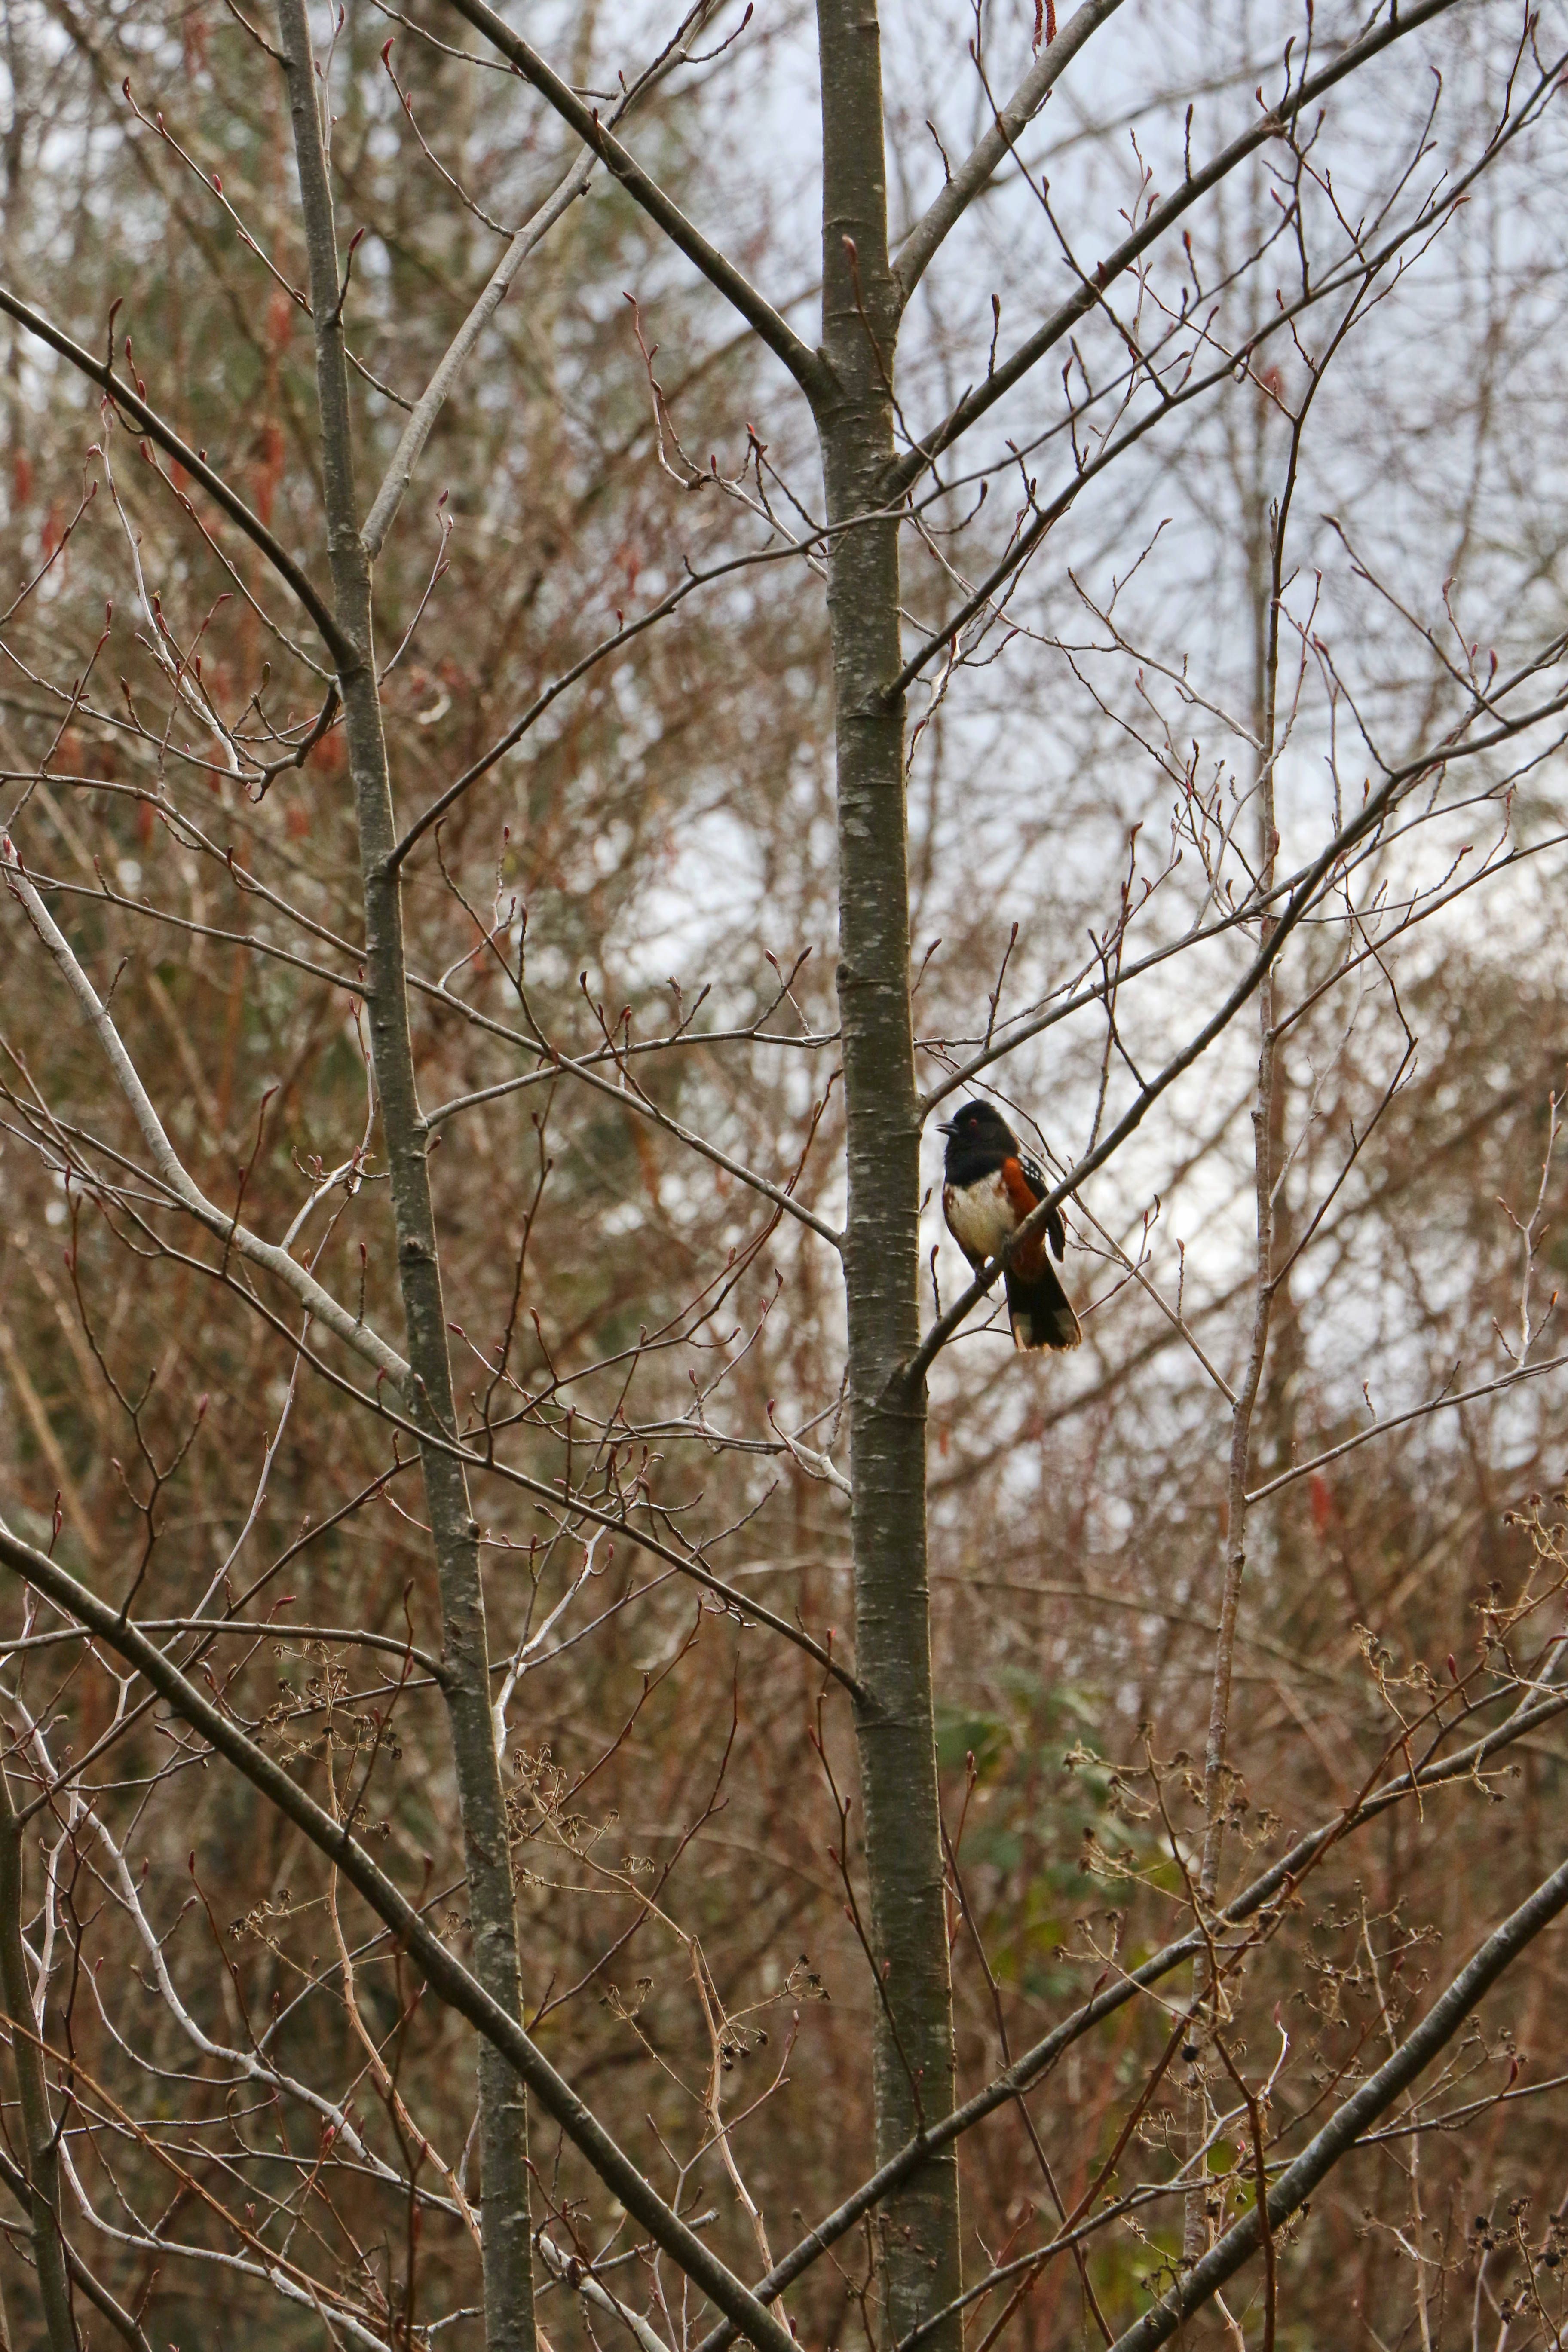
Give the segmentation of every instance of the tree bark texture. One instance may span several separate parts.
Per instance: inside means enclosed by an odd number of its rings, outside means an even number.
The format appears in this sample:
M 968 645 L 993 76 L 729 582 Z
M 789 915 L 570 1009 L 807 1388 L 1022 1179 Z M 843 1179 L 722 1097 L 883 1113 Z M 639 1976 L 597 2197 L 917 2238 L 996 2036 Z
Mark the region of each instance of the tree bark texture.
M 846 1086 L 848 1213 L 846 1243 L 857 1672 L 864 1691 L 856 1717 L 874 1960 L 880 1981 L 873 2074 L 879 2162 L 952 2109 L 955 2073 L 935 1753 L 926 1552 L 924 1387 L 901 1377 L 918 1345 L 920 1127 L 910 1022 L 904 701 L 886 692 L 900 668 L 899 532 L 883 491 L 894 459 L 893 373 L 900 299 L 889 265 L 879 38 L 875 0 L 818 0 L 824 157 L 824 346 L 837 382 L 816 404 L 832 541 L 828 595 L 835 685 L 840 921 L 837 980 Z M 961 2291 L 957 2160 L 951 2147 L 931 2160 L 889 2199 L 884 2226 L 884 2293 L 888 2339 L 896 2342 Z M 953 2352 L 961 2329 L 952 2316 L 926 2338 L 935 2352 Z
M 415 1424 L 449 1444 L 458 1434 L 433 1212 L 409 1023 L 399 882 L 389 862 L 397 835 L 375 672 L 370 565 L 358 522 L 339 262 L 316 77 L 302 0 L 277 0 L 298 164 L 315 332 L 324 491 L 336 617 L 355 657 L 338 669 L 360 845 L 366 935 L 366 992 L 374 1076 L 388 1167 L 411 1378 L 405 1402 Z M 461 1812 L 475 1975 L 509 2016 L 521 2020 L 514 1884 L 489 1682 L 489 1654 L 477 1528 L 462 1465 L 440 1445 L 426 1444 L 421 1460 L 443 1611 L 443 1682 Z M 478 2064 L 482 2193 L 481 2232 L 487 2352 L 533 2352 L 534 2337 L 526 2111 L 523 2089 L 499 2050 L 481 2040 Z
M 4 1769 L 0 1766 L 0 1986 L 9 2017 L 22 2124 L 22 2154 L 26 2174 L 33 2251 L 38 2284 L 38 2300 L 50 2352 L 74 2352 L 77 2343 L 59 2219 L 59 2175 L 57 2147 L 22 1937 L 23 1837 Z

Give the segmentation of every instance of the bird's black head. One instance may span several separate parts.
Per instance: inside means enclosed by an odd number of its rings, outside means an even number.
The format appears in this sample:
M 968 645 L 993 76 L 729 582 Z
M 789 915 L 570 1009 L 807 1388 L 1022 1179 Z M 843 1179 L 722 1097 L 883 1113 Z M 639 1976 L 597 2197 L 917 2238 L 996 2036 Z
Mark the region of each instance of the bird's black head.
M 1000 1167 L 1005 1160 L 1017 1152 L 1017 1141 L 1003 1115 L 990 1103 L 974 1099 L 963 1105 L 950 1120 L 940 1123 L 939 1130 L 948 1137 L 945 1168 L 947 1181 L 962 1184 L 971 1182 Z

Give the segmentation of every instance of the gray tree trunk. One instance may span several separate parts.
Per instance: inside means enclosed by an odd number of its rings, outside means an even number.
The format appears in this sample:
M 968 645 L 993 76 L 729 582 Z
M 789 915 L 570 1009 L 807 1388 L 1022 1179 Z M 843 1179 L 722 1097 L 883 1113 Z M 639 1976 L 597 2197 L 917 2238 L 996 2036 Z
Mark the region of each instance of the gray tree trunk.
M 841 532 L 831 544 L 828 598 L 835 680 L 840 918 L 838 974 L 847 1127 L 848 1212 L 845 1257 L 848 1319 L 857 1672 L 865 1694 L 856 1716 L 873 1947 L 883 1986 L 873 2063 L 879 2162 L 952 2109 L 955 2073 L 935 1756 L 926 1551 L 924 1387 L 900 1376 L 918 1346 L 920 1128 L 910 1014 L 904 705 L 885 693 L 900 668 L 898 523 L 891 515 Z M 837 382 L 817 404 L 829 520 L 835 526 L 880 507 L 894 457 L 893 372 L 899 302 L 889 263 L 879 42 L 875 0 L 818 0 L 824 152 L 824 348 Z M 956 2153 L 946 2147 L 889 2199 L 884 2223 L 884 2299 L 889 2343 L 953 2300 L 961 2286 Z M 935 2352 L 954 2352 L 962 2338 L 956 2315 L 927 2338 Z
M 77 2343 L 59 2219 L 59 2168 L 42 2053 L 37 2039 L 31 1990 L 22 1937 L 23 1877 L 22 1833 L 4 1768 L 0 1766 L 0 1985 L 9 2016 L 22 2124 L 21 2155 L 27 2178 L 33 2251 L 38 2284 L 38 2300 L 50 2352 L 74 2352 Z
M 411 1379 L 407 1412 L 433 1437 L 456 1438 L 457 1422 L 422 1117 L 418 1107 L 410 1030 L 399 886 L 390 857 L 397 836 L 375 674 L 370 563 L 359 530 L 346 358 L 340 320 L 340 268 L 313 66 L 302 0 L 277 0 L 299 171 L 315 333 L 325 499 L 336 617 L 356 656 L 338 675 L 359 833 L 366 933 L 366 990 L 377 1094 L 387 1160 Z M 443 1679 L 462 1819 L 475 1975 L 510 2017 L 521 2018 L 514 1887 L 490 1696 L 479 1538 L 462 1465 L 443 1446 L 426 1444 L 421 1461 L 443 1611 Z M 521 2084 L 500 2052 L 482 2040 L 478 2061 L 482 2196 L 481 2231 L 487 2352 L 534 2352 L 526 2110 Z

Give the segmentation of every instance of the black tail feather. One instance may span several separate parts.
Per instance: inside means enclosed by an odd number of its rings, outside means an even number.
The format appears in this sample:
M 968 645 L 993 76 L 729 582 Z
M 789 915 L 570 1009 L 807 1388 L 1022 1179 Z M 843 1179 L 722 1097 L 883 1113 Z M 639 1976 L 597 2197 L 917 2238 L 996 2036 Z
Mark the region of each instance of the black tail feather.
M 1077 1316 L 1055 1272 L 1047 1261 L 1036 1279 L 1026 1280 L 1010 1271 L 1005 1277 L 1008 1309 L 1015 1344 L 1019 1349 L 1068 1349 L 1079 1345 L 1082 1335 Z

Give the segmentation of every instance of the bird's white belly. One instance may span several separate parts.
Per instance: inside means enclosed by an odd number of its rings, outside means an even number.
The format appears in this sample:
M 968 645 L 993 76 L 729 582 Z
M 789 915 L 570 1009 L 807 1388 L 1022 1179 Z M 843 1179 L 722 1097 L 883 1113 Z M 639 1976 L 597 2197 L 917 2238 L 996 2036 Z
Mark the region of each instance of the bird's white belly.
M 949 1228 L 967 1255 L 978 1262 L 996 1255 L 1016 1228 L 1016 1213 L 1000 1171 L 964 1188 L 944 1187 L 943 1204 Z

